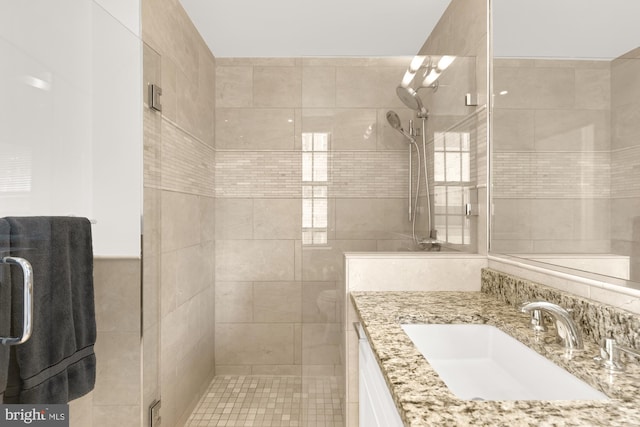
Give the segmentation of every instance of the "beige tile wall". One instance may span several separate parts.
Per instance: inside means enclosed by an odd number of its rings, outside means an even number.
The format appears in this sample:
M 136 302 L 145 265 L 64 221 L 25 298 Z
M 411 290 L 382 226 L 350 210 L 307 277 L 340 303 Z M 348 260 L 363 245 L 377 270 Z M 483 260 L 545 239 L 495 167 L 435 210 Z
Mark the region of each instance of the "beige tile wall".
M 611 235 L 613 252 L 630 256 L 630 275 L 632 280 L 640 282 L 640 139 L 640 101 L 636 95 L 640 89 L 640 47 L 621 56 L 611 63 L 612 164 L 611 169 L 612 200 L 611 211 Z
M 110 413 L 119 415 L 119 425 L 127 427 L 139 427 L 141 423 L 141 372 L 140 317 L 141 313 L 140 286 L 141 264 L 139 259 L 118 259 L 96 258 L 94 262 L 94 290 L 96 313 L 97 338 L 95 349 L 97 363 L 96 382 L 94 390 L 88 394 L 70 403 L 70 426 L 75 427 L 105 427 L 113 425 L 113 417 L 104 415 Z
M 611 251 L 611 228 L 612 220 L 610 211 L 611 181 L 611 64 L 607 61 L 516 59 L 496 58 L 494 62 L 495 108 L 493 132 L 494 155 L 493 162 L 494 174 L 492 250 L 500 252 L 559 253 L 584 252 L 607 253 Z
M 163 90 L 161 100 L 163 107 L 162 114 L 144 108 L 145 173 L 144 190 L 144 326 L 143 341 L 144 351 L 143 404 L 144 410 L 155 399 L 162 399 L 162 425 L 181 427 L 214 375 L 215 323 L 215 197 L 215 153 L 214 149 L 215 109 L 215 59 L 177 0 L 145 1 L 143 3 L 142 29 L 145 45 L 144 82 L 160 84 Z M 143 426 L 148 424 L 145 410 Z
M 342 320 L 340 308 L 344 251 L 369 251 L 406 245 L 410 228 L 406 220 L 407 162 L 406 141 L 386 123 L 386 111 L 394 109 L 406 122 L 412 115 L 397 99 L 395 89 L 408 63 L 408 58 L 225 59 L 217 60 L 216 173 L 216 372 L 251 374 L 269 373 L 342 376 Z M 301 132 L 330 132 L 328 223 L 328 245 L 319 247 L 302 246 L 302 228 Z

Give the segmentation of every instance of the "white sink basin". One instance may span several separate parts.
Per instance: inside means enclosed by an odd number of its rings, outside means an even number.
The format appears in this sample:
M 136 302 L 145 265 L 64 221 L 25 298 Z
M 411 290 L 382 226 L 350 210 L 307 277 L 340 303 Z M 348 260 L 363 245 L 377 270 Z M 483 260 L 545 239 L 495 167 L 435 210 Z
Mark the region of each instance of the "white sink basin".
M 415 325 L 402 325 L 403 329 L 452 392 L 461 399 L 470 400 L 604 400 L 609 399 L 606 395 L 598 391 L 515 339 L 493 326 L 478 324 L 417 324 Z

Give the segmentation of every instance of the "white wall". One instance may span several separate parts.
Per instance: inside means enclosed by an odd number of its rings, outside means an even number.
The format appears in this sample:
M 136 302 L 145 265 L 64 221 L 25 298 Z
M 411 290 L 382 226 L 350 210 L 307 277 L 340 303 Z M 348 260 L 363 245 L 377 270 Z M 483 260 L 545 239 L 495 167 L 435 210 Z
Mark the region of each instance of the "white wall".
M 140 219 L 142 212 L 142 87 L 142 44 L 139 38 L 105 12 L 102 8 L 95 5 L 93 15 L 93 97 L 92 101 L 93 123 L 93 209 L 97 224 L 93 226 L 95 251 L 100 255 L 115 255 L 140 256 Z
M 139 35 L 139 1 L 123 0 L 102 1 L 110 8 L 108 12 L 97 3 L 89 0 L 28 0 L 0 2 L 0 98 L 0 216 L 41 215 L 70 215 L 85 216 L 98 221 L 93 227 L 95 256 L 140 256 L 140 225 L 142 185 L 141 46 Z

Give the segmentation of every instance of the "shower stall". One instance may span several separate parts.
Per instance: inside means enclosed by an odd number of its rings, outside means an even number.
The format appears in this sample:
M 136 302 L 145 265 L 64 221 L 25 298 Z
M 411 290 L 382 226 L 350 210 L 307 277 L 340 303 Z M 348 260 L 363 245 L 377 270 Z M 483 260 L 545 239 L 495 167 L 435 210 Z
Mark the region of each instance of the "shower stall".
M 457 57 L 427 88 L 412 87 L 423 103 L 422 113 L 430 112 L 422 130 L 422 119 L 398 97 L 397 90 L 413 57 L 362 58 L 358 57 L 316 58 L 216 58 L 215 161 L 215 376 L 237 378 L 236 384 L 245 384 L 259 376 L 271 376 L 298 396 L 292 402 L 291 418 L 306 424 L 348 423 L 345 413 L 351 403 L 345 395 L 348 372 L 345 253 L 383 253 L 390 256 L 433 256 L 414 243 L 408 200 L 409 176 L 408 149 L 412 147 L 412 210 L 416 239 L 445 251 L 475 252 L 483 243 L 482 199 L 486 191 L 486 115 L 484 110 L 486 82 L 486 26 L 476 27 L 461 23 L 455 27 L 469 29 L 466 46 L 449 46 L 445 52 L 430 52 L 436 63 L 444 54 Z M 461 12 L 459 4 L 442 17 L 445 23 L 432 36 L 434 40 L 448 32 L 448 24 Z M 479 106 L 465 104 L 466 95 L 478 100 Z M 410 119 L 421 134 L 407 130 Z M 479 1 L 477 13 L 487 12 L 483 1 Z M 395 111 L 392 124 L 387 121 L 387 112 Z M 411 139 L 395 129 L 403 126 Z
M 424 121 L 398 97 L 396 90 L 412 57 L 366 58 L 307 58 L 285 59 L 217 59 L 216 150 L 216 375 L 255 375 L 298 376 L 297 390 L 334 390 L 333 406 L 325 408 L 324 417 L 343 421 L 345 370 L 345 299 L 344 254 L 356 252 L 400 254 L 404 251 L 434 250 L 475 252 L 478 202 L 471 197 L 477 190 L 477 151 L 483 144 L 482 110 L 464 104 L 465 94 L 476 91 L 476 59 L 458 56 L 438 81 L 440 87 L 421 89 Z M 296 400 L 304 422 L 316 411 L 318 400 Z M 413 120 L 414 129 L 399 130 Z M 406 161 L 411 147 L 412 164 Z M 473 206 L 466 214 L 465 204 Z M 410 180 L 413 184 L 408 203 Z M 236 98 L 226 95 L 232 90 Z

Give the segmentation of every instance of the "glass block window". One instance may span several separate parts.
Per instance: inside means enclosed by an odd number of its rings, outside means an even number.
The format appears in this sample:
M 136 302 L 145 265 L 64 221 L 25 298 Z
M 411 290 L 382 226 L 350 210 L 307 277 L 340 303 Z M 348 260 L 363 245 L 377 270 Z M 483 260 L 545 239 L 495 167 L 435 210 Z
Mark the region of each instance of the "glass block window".
M 451 244 L 471 244 L 470 227 L 470 220 L 465 214 L 465 204 L 469 202 L 470 196 L 469 191 L 471 184 L 471 136 L 469 132 L 436 132 L 434 136 L 434 215 L 435 227 L 438 232 L 438 239 Z
M 302 245 L 327 245 L 328 213 L 328 194 L 329 160 L 328 156 L 329 144 L 329 133 L 302 133 L 302 140 Z

